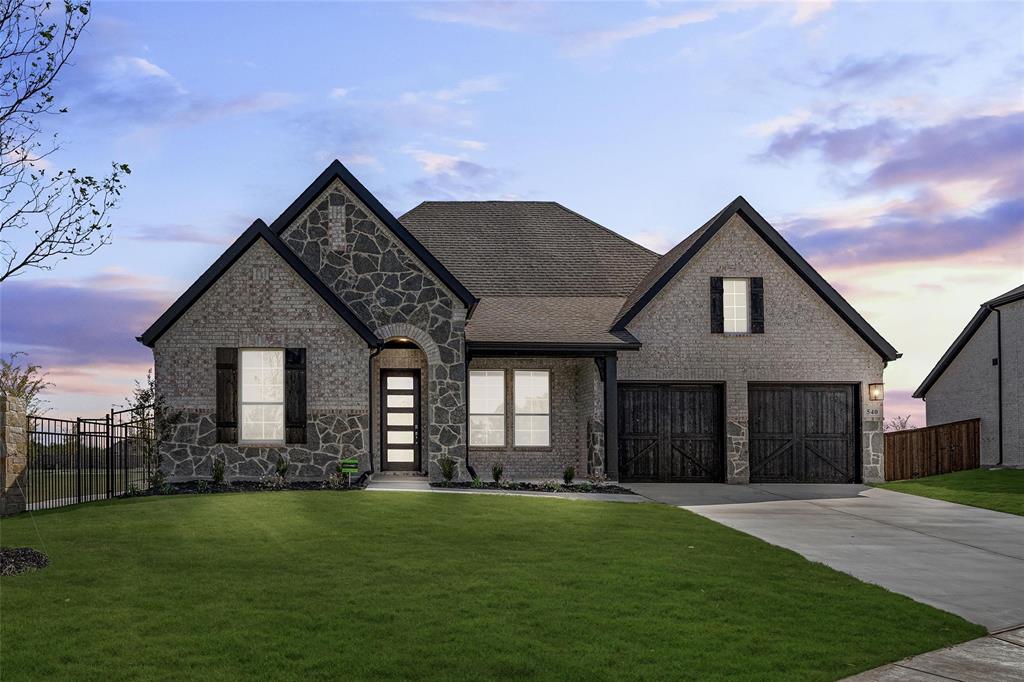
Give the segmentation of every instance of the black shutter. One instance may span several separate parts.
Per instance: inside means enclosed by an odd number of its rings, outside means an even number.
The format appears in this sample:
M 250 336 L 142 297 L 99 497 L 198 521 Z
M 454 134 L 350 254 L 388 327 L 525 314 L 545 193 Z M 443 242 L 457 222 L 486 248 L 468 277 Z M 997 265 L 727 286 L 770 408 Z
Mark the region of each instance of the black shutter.
M 285 350 L 285 418 L 286 442 L 303 444 L 307 442 L 306 371 L 306 348 L 290 348 Z
M 238 411 L 237 404 L 238 395 L 237 370 L 238 352 L 236 348 L 224 348 L 218 347 L 216 351 L 216 441 L 220 443 L 237 443 L 238 439 L 237 416 Z
M 723 282 L 723 277 L 711 277 L 710 284 L 710 321 L 712 333 L 724 333 L 724 328 Z
M 751 333 L 764 333 L 764 307 L 763 278 L 759 277 L 754 277 L 750 279 L 750 311 Z

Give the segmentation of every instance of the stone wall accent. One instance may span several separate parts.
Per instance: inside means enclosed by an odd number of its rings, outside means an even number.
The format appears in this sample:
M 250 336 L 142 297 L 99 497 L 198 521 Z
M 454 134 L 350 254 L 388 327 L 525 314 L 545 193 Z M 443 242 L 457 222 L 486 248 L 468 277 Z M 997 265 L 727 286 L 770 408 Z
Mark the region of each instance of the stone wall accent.
M 426 457 L 430 476 L 440 478 L 437 462 L 444 457 L 451 457 L 458 463 L 459 477 L 466 478 L 465 462 L 466 434 L 464 341 L 465 309 L 462 303 L 339 180 L 330 185 L 282 234 L 283 240 L 346 304 L 384 340 L 400 337 L 412 338 L 427 354 L 428 368 L 427 387 L 430 415 Z M 333 249 L 329 237 L 329 215 L 332 208 L 343 211 L 346 250 Z
M 369 410 L 368 359 L 370 351 L 363 339 L 341 318 L 263 241 L 259 240 L 230 267 L 154 345 L 156 388 L 166 401 L 169 413 L 179 415 L 181 421 L 161 449 L 163 471 L 171 481 L 209 476 L 214 456 L 226 458 L 228 478 L 259 478 L 276 463 L 277 456 L 285 452 L 293 463 L 295 476 L 307 478 L 332 469 L 334 460 L 349 456 L 359 456 L 365 470 L 369 468 Z M 307 408 L 310 421 L 306 444 L 264 448 L 215 443 L 213 426 L 216 400 L 215 353 L 217 347 L 307 348 Z
M 182 481 L 211 478 L 214 460 L 224 461 L 226 480 L 258 480 L 275 474 L 277 461 L 283 457 L 289 464 L 287 478 L 291 480 L 322 480 L 331 474 L 340 460 L 352 457 L 359 459 L 361 472 L 370 469 L 369 454 L 365 437 L 368 433 L 367 412 L 338 411 L 310 415 L 307 425 L 307 443 L 276 446 L 254 446 L 215 443 L 215 414 L 181 410 L 171 416 L 174 424 L 161 448 L 162 460 L 161 469 L 170 481 Z
M 0 474 L 2 478 L 0 493 L 0 516 L 18 513 L 26 509 L 25 484 L 28 457 L 27 446 L 28 428 L 25 399 L 0 394 Z
M 581 381 L 581 374 L 590 380 L 589 368 L 594 366 L 591 358 L 505 358 L 489 357 L 471 359 L 470 370 L 505 369 L 506 431 L 505 447 L 471 447 L 469 457 L 470 463 L 482 479 L 489 480 L 492 464 L 501 463 L 506 476 L 518 480 L 561 479 L 564 468 L 569 465 L 574 466 L 578 477 L 583 478 L 588 470 L 586 417 L 581 414 L 581 408 L 587 402 L 580 396 L 587 381 Z M 516 369 L 550 370 L 550 448 L 514 447 L 514 377 L 512 372 Z
M 587 468 L 578 472 L 581 476 L 585 473 L 589 475 L 603 475 L 605 471 L 604 390 L 604 385 L 595 362 L 589 358 L 581 361 L 577 378 L 577 393 L 578 423 L 581 430 L 581 442 L 585 448 Z
M 859 384 L 862 405 L 867 403 L 867 384 L 882 381 L 884 363 L 881 357 L 847 325 L 738 215 L 733 217 L 628 326 L 643 345 L 639 351 L 619 353 L 618 378 L 620 382 L 632 380 L 698 382 L 721 382 L 726 385 L 727 471 L 729 483 L 743 483 L 749 481 L 747 390 L 750 382 L 821 382 Z M 711 334 L 709 287 L 711 277 L 764 277 L 765 305 L 765 334 Z M 864 421 L 862 478 L 870 482 L 880 479 L 882 451 L 875 449 L 876 434 L 881 435 L 881 421 Z
M 926 421 L 929 426 L 967 419 L 981 418 L 981 464 L 996 465 L 999 455 L 999 367 L 991 362 L 999 356 L 996 313 L 992 312 L 926 394 Z M 1004 465 L 1024 466 L 1024 300 L 999 307 L 1002 320 L 1003 444 Z M 950 336 L 956 333 L 956 328 L 950 328 Z

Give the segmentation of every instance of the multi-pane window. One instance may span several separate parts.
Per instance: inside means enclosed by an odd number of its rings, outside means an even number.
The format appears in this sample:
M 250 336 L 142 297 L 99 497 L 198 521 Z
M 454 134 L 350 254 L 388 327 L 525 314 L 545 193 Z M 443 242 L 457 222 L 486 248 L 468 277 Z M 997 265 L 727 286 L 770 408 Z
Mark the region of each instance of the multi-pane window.
M 550 376 L 547 370 L 515 370 L 514 375 L 515 419 L 514 428 L 516 446 L 548 446 L 550 442 Z
M 470 374 L 470 446 L 503 446 L 505 442 L 505 382 L 503 370 L 472 370 Z
M 749 326 L 748 279 L 723 279 L 723 297 L 724 329 L 725 333 L 734 332 L 744 333 L 749 332 Z
M 240 349 L 240 403 L 241 427 L 240 440 L 251 442 L 284 441 L 284 351 L 280 349 Z

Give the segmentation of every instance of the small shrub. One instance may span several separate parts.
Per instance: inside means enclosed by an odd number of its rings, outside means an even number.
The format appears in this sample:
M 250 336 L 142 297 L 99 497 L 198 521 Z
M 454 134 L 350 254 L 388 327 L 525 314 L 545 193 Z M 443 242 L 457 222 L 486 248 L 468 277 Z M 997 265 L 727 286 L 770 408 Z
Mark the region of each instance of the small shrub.
M 596 473 L 588 475 L 587 479 L 590 484 L 595 487 L 599 487 L 607 483 L 608 479 L 604 474 Z
M 341 471 L 342 468 L 339 464 L 336 468 L 335 472 L 331 473 L 322 485 L 326 489 L 338 490 L 347 488 L 350 485 L 348 476 Z
M 261 487 L 271 490 L 281 490 L 287 488 L 288 486 L 287 480 L 280 473 L 263 477 L 260 482 Z
M 142 491 L 135 483 L 130 483 L 128 486 L 124 495 L 126 497 L 133 497 L 142 495 Z
M 543 482 L 540 486 L 542 490 L 552 492 L 557 492 L 561 490 L 562 486 L 560 482 L 553 480 Z
M 457 463 L 452 457 L 443 457 L 438 463 L 443 477 L 445 481 L 450 482 L 454 479 L 455 476 Z
M 495 483 L 500 483 L 502 479 L 503 473 L 503 466 L 499 463 L 495 463 L 492 467 L 492 478 Z
M 471 483 L 471 488 L 482 488 L 486 487 L 483 481 L 478 477 L 474 477 Z
M 150 488 L 158 490 L 162 488 L 165 484 L 165 476 L 161 470 L 158 468 L 149 475 L 148 483 Z
M 197 492 L 201 494 L 209 492 L 210 486 L 208 482 L 204 480 L 199 480 L 197 483 Z
M 575 468 L 571 465 L 566 467 L 563 471 L 563 480 L 566 485 L 571 485 L 575 477 Z
M 173 485 L 169 483 L 165 482 L 159 487 L 160 494 L 165 495 L 170 495 L 175 493 L 175 489 Z
M 219 486 L 224 484 L 225 465 L 224 460 L 218 458 L 213 460 L 212 471 L 212 480 L 213 484 Z
M 275 465 L 275 469 L 277 477 L 284 479 L 286 478 L 289 465 L 288 459 L 280 455 Z
M 579 490 L 582 492 L 591 492 L 594 488 L 593 484 L 588 481 L 585 481 L 579 485 Z

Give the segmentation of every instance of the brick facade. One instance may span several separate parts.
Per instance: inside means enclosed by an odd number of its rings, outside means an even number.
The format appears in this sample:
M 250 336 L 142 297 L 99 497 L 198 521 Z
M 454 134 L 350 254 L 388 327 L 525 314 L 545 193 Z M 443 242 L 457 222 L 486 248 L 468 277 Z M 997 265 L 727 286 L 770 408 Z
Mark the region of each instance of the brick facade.
M 619 353 L 618 381 L 632 380 L 698 382 L 721 382 L 725 384 L 727 481 L 737 484 L 749 481 L 747 390 L 750 382 L 822 382 L 859 384 L 862 404 L 867 405 L 867 385 L 882 381 L 884 361 L 737 215 L 731 219 L 627 327 L 643 343 L 640 351 Z M 710 333 L 710 277 L 763 277 L 765 330 L 764 334 L 723 335 Z M 862 422 L 862 476 L 865 481 L 883 480 L 882 414 L 878 414 Z
M 492 465 L 502 463 L 505 476 L 518 480 L 535 479 L 561 479 L 563 471 L 569 465 L 574 466 L 577 477 L 582 478 L 592 471 L 591 463 L 598 461 L 603 471 L 603 446 L 588 438 L 588 430 L 603 433 L 603 422 L 593 423 L 603 415 L 603 395 L 599 378 L 595 392 L 596 367 L 592 358 L 506 358 L 490 357 L 471 359 L 470 370 L 505 370 L 505 447 L 470 447 L 470 463 L 482 479 L 490 481 Z M 514 373 L 515 369 L 546 370 L 550 371 L 550 448 L 514 447 Z
M 991 312 L 968 342 L 925 394 L 927 425 L 934 425 L 974 418 L 981 418 L 981 464 L 986 465 L 997 464 L 999 455 L 999 367 L 992 363 L 999 355 L 997 340 L 997 315 Z M 1002 333 L 1003 435 L 1003 463 L 1009 465 L 1024 466 L 1024 299 L 1000 307 Z
M 338 459 L 357 455 L 369 467 L 365 449 L 368 435 L 368 349 L 365 342 L 262 240 L 258 240 L 212 285 L 154 345 L 155 380 L 175 425 L 161 449 L 163 471 L 171 481 L 210 477 L 214 457 L 224 460 L 228 479 L 255 480 L 272 473 L 279 457 L 290 460 L 290 477 L 316 480 L 331 472 Z M 307 444 L 270 447 L 240 446 L 215 442 L 216 374 L 216 347 L 301 347 L 307 349 Z

